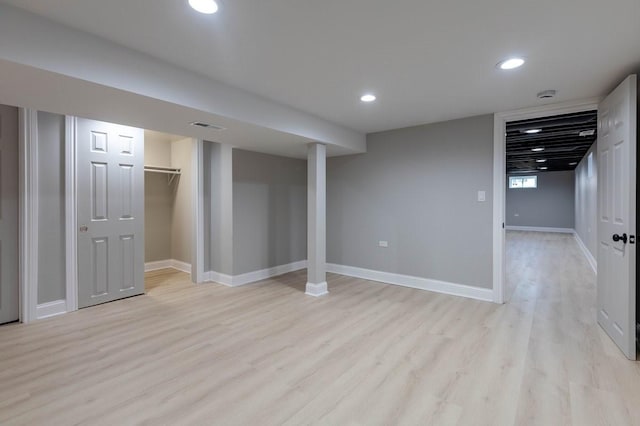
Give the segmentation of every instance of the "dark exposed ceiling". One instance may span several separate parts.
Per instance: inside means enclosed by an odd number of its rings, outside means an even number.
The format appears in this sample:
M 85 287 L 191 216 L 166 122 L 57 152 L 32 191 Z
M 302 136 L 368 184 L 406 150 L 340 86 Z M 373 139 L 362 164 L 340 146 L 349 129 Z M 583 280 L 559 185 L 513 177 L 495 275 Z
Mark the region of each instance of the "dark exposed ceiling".
M 522 173 L 573 170 L 580 161 L 597 138 L 597 110 L 577 113 L 511 122 L 507 123 L 506 150 L 506 167 L 507 173 Z M 539 129 L 538 133 L 529 134 L 525 131 Z M 545 148 L 541 151 L 533 151 L 531 150 Z M 593 134 L 584 134 L 592 130 Z

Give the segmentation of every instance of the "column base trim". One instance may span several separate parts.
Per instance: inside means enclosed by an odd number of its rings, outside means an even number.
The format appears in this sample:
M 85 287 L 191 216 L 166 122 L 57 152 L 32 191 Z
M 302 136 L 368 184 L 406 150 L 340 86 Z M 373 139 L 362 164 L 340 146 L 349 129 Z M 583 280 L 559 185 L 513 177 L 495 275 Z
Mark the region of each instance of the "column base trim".
M 307 282 L 306 286 L 306 290 L 305 294 L 310 296 L 319 297 L 328 294 L 328 286 L 326 280 L 325 282 L 319 283 L 311 283 Z

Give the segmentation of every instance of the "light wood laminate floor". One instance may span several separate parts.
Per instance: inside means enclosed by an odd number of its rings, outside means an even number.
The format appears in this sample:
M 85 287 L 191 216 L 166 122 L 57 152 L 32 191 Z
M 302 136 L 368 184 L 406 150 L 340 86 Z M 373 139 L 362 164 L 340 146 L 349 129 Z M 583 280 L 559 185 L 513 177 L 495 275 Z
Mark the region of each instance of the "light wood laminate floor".
M 318 299 L 303 295 L 305 273 L 292 273 L 254 285 L 231 289 L 217 284 L 192 285 L 185 274 L 168 270 L 147 274 L 147 295 L 111 303 L 30 324 L 0 327 L 0 424 L 58 425 L 195 424 L 247 425 L 291 424 L 364 425 L 383 424 L 434 425 L 640 425 L 640 365 L 626 360 L 595 323 L 595 277 L 571 235 L 514 232 L 508 234 L 510 303 L 499 305 L 339 276 L 329 275 L 330 295 Z

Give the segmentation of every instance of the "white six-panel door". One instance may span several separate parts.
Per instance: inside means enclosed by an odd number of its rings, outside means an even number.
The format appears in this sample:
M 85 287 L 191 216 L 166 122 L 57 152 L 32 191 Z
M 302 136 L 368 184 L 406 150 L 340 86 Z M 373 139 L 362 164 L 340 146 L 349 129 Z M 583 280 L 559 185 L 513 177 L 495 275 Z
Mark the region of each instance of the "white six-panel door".
M 636 135 L 637 79 L 634 74 L 620 84 L 599 106 L 598 119 L 598 292 L 597 298 L 598 322 L 629 359 L 636 359 L 635 330 L 636 250 Z
M 77 211 L 78 229 L 78 304 L 80 308 L 124 298 L 144 293 L 144 177 L 143 173 L 144 137 L 143 130 L 114 124 L 85 119 L 78 119 L 76 140 L 77 146 L 78 207 Z
M 19 314 L 18 252 L 18 108 L 0 105 L 0 324 L 18 320 Z

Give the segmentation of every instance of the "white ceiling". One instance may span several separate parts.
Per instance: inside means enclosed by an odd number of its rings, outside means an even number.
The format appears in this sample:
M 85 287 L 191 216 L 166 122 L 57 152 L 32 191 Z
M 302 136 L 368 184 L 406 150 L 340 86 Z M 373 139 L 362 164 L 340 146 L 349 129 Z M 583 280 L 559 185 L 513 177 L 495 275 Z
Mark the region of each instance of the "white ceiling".
M 334 0 L 312 1 L 288 0 L 220 0 L 220 11 L 214 15 L 200 15 L 188 7 L 186 0 L 3 0 L 10 4 L 224 82 L 363 132 L 370 132 L 537 105 L 536 92 L 546 89 L 558 89 L 558 96 L 553 102 L 603 95 L 628 73 L 640 70 L 640 0 L 393 0 Z M 508 73 L 495 69 L 496 62 L 511 55 L 521 55 L 529 59 L 524 68 Z M 359 95 L 371 91 L 379 97 L 374 104 L 360 104 Z

